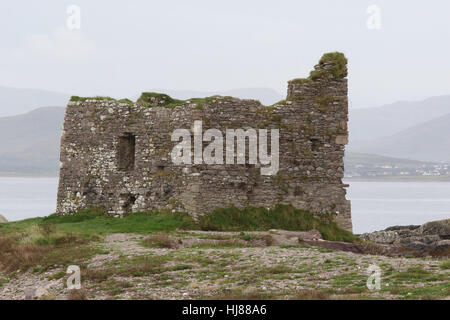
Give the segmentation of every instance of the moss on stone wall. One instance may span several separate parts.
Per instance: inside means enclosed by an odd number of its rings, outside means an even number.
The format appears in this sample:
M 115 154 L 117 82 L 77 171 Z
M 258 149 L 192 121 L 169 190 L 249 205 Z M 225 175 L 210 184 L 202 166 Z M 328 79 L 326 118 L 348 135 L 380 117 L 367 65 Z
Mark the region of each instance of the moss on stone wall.
M 182 100 L 175 99 L 165 94 L 153 92 L 143 92 L 137 102 L 138 105 L 144 107 L 162 107 L 173 108 L 180 105 L 186 103 Z
M 309 78 L 297 78 L 289 81 L 290 84 L 305 84 L 312 83 L 312 81 L 322 79 L 343 78 L 347 76 L 347 60 L 344 54 L 339 52 L 331 52 L 323 55 L 319 61 L 319 68 L 310 72 Z
M 126 98 L 118 100 L 117 101 L 117 102 L 122 103 L 126 103 L 132 105 L 134 104 L 134 102 Z
M 321 96 L 316 96 L 314 99 L 315 107 L 319 110 L 323 112 L 327 111 L 330 106 L 332 106 L 332 104 L 336 102 L 340 102 L 342 100 L 341 98 L 327 95 L 323 95 Z
M 105 96 L 85 97 L 76 96 L 72 96 L 70 99 L 70 101 L 77 102 L 83 102 L 89 100 L 96 100 L 103 101 L 101 100 L 111 101 L 115 101 L 121 103 L 126 103 L 131 105 L 135 103 L 134 102 L 126 98 L 118 100 L 115 99 L 111 97 Z
M 225 97 L 218 95 L 208 97 L 198 98 L 192 98 L 184 100 L 175 99 L 166 94 L 159 93 L 153 92 L 143 92 L 137 102 L 137 104 L 144 107 L 161 107 L 172 108 L 186 104 L 191 103 L 196 104 L 196 109 L 202 110 L 204 105 L 213 101 L 220 98 L 223 99 L 230 99 L 233 97 Z
M 331 53 L 327 53 L 323 55 L 319 62 L 320 69 L 311 71 L 309 78 L 313 80 L 322 79 L 339 78 L 343 78 L 347 76 L 347 60 L 344 54 L 339 52 L 333 52 Z
M 309 78 L 295 78 L 297 79 L 293 79 L 289 81 L 289 83 L 296 84 L 303 84 L 310 83 L 313 81 Z

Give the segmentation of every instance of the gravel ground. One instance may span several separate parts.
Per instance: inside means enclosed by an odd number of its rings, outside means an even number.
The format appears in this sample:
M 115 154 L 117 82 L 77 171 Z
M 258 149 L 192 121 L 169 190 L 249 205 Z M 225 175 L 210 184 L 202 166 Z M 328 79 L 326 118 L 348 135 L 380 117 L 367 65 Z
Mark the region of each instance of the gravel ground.
M 239 299 L 431 299 L 450 299 L 450 274 L 448 269 L 442 268 L 442 260 L 431 258 L 390 257 L 329 250 L 297 242 L 300 234 L 278 231 L 266 232 L 239 233 L 225 232 L 187 232 L 171 233 L 163 248 L 143 246 L 144 236 L 131 234 L 114 234 L 93 245 L 102 247 L 103 254 L 98 254 L 80 265 L 82 288 L 78 293 L 82 299 Z M 67 299 L 75 296 L 66 287 L 67 276 L 62 266 L 55 266 L 43 273 L 31 272 L 0 275 L 0 299 Z M 368 290 L 367 280 L 371 274 L 367 269 L 371 266 L 380 270 L 380 290 Z M 268 234 L 272 240 L 267 242 Z

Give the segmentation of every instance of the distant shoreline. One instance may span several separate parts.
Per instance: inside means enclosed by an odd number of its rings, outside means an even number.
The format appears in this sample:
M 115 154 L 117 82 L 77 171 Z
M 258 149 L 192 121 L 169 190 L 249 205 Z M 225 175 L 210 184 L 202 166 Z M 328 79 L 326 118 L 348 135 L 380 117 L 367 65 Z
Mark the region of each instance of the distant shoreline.
M 342 180 L 350 182 L 450 182 L 450 176 L 390 176 L 388 177 L 374 177 L 372 178 L 364 177 L 356 178 L 358 177 L 345 178 Z M 56 174 L 20 173 L 16 173 L 0 172 L 0 178 L 57 178 L 60 176 Z
M 358 178 L 354 177 L 350 178 L 344 178 L 343 181 L 354 182 L 450 182 L 450 177 L 448 176 L 394 176 L 389 177 L 378 177 L 370 178 L 366 177 Z

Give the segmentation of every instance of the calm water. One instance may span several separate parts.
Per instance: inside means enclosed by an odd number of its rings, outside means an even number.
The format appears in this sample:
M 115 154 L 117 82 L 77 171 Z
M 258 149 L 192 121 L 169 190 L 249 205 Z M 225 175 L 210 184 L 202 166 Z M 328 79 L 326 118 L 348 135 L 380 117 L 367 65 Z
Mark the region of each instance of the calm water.
M 384 229 L 389 226 L 397 225 L 420 224 L 430 221 L 450 218 L 450 182 L 349 182 L 350 186 L 348 190 L 347 198 L 352 201 L 352 216 L 354 233 L 360 233 L 371 231 Z
M 389 226 L 396 225 L 421 224 L 427 221 L 450 218 L 450 183 L 440 182 L 351 182 L 347 197 L 352 201 L 352 213 L 354 232 L 359 233 L 383 229 Z M 40 216 L 45 216 L 55 211 L 58 178 L 8 178 L 0 177 L 0 213 L 11 221 Z
M 46 216 L 55 212 L 56 206 L 56 199 L 58 178 L 28 178 L 6 177 L 0 177 L 0 214 L 6 217 L 9 221 L 20 220 L 27 218 L 41 216 Z

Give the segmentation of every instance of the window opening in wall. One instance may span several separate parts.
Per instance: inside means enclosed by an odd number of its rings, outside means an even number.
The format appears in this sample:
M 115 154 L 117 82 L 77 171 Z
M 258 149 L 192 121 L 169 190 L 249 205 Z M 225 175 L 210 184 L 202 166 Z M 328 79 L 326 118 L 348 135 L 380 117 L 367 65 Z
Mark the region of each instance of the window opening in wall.
M 126 171 L 134 170 L 135 164 L 136 136 L 130 133 L 127 133 L 119 137 L 118 147 L 117 154 L 117 163 L 119 170 Z
M 320 143 L 321 144 L 319 139 L 313 139 L 315 138 L 311 139 L 310 138 L 311 146 L 311 151 L 318 151 L 320 147 Z

